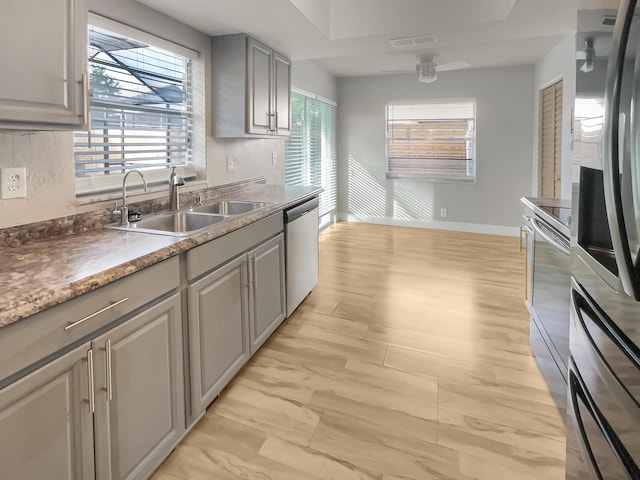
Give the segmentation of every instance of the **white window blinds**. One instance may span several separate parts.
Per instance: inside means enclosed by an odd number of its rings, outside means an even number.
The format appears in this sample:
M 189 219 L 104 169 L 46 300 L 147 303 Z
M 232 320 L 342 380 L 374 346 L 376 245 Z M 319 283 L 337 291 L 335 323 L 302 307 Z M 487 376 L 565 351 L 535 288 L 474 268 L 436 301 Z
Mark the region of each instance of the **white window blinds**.
M 285 184 L 292 185 L 318 186 L 324 188 L 324 192 L 320 194 L 319 216 L 325 215 L 335 209 L 337 200 L 336 135 L 336 106 L 310 97 L 294 91 L 291 96 L 291 134 L 285 144 Z
M 90 132 L 76 132 L 74 148 L 75 172 L 77 178 L 122 174 L 131 169 L 149 170 L 184 165 L 190 161 L 192 132 L 191 117 L 190 60 L 186 57 L 157 48 L 146 43 L 92 26 L 89 31 Z
M 465 99 L 463 100 L 447 100 L 418 104 L 399 104 L 387 106 L 387 172 L 389 177 L 419 176 L 424 178 L 457 181 L 473 181 L 475 177 L 475 100 Z

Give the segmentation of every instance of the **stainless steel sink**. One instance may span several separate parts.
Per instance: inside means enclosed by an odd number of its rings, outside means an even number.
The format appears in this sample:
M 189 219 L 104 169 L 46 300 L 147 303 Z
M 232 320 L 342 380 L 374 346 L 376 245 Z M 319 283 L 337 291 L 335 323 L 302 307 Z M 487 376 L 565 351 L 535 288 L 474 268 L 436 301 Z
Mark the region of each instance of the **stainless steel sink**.
M 266 206 L 269 204 L 262 202 L 256 202 L 229 200 L 221 200 L 214 203 L 190 208 L 190 212 L 225 215 L 237 215 L 244 214 Z
M 186 212 L 172 212 L 144 217 L 140 220 L 136 222 L 131 222 L 128 226 L 111 224 L 107 226 L 108 228 L 131 231 L 177 236 L 187 236 L 225 220 L 229 217 L 225 215 L 220 215 Z

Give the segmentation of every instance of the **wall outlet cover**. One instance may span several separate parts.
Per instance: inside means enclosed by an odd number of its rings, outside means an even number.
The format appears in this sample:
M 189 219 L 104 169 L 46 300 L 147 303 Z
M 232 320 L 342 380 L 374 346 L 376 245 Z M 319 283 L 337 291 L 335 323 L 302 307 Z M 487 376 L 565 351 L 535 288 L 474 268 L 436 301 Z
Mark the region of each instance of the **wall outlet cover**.
M 25 198 L 26 196 L 26 182 L 27 178 L 26 173 L 26 168 L 22 167 L 15 168 L 4 168 L 0 170 L 0 193 L 2 199 Z

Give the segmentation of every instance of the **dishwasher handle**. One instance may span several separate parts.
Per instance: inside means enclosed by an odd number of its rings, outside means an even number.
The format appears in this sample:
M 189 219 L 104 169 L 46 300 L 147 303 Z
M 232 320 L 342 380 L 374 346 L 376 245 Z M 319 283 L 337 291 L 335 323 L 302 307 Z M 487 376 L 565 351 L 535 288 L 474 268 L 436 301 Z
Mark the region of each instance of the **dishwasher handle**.
M 317 197 L 315 197 L 303 203 L 297 205 L 284 211 L 284 222 L 289 223 L 305 215 L 319 206 L 319 201 Z

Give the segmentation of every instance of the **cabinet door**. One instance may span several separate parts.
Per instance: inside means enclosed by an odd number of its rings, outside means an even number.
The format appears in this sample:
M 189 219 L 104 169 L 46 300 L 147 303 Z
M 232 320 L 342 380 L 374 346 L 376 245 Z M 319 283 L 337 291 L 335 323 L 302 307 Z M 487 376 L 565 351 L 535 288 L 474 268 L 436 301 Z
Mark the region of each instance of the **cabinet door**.
M 274 53 L 274 100 L 276 119 L 277 135 L 289 135 L 291 130 L 290 123 L 290 103 L 291 81 L 290 77 L 291 63 L 289 59 L 277 53 Z
M 252 290 L 251 329 L 251 343 L 252 353 L 256 351 L 281 323 L 286 315 L 284 260 L 284 235 L 280 235 L 249 252 Z
M 96 470 L 98 479 L 123 479 L 146 478 L 170 452 L 186 429 L 184 406 L 183 346 L 180 295 L 175 294 L 94 340 L 96 396 L 96 412 L 95 416 L 96 434 Z
M 91 346 L 87 343 L 38 369 L 0 391 L 0 477 L 7 480 L 62 479 L 88 479 L 94 477 L 93 442 L 93 417 L 89 406 L 88 353 Z
M 247 59 L 247 114 L 247 133 L 256 134 L 270 134 L 275 127 L 273 115 L 272 94 L 272 61 L 273 51 L 268 47 L 252 38 L 248 38 L 247 41 L 248 54 Z
M 4 46 L 0 51 L 0 63 L 4 66 L 0 81 L 0 127 L 5 128 L 55 128 L 59 126 L 69 128 L 80 127 L 83 123 L 87 87 L 82 83 L 86 76 L 87 50 L 87 9 L 86 0 L 3 0 L 0 4 L 0 44 Z
M 189 326 L 192 417 L 200 414 L 219 393 L 250 356 L 248 324 L 248 286 L 246 254 L 190 285 L 188 293 L 189 309 Z

